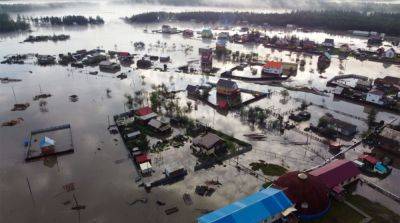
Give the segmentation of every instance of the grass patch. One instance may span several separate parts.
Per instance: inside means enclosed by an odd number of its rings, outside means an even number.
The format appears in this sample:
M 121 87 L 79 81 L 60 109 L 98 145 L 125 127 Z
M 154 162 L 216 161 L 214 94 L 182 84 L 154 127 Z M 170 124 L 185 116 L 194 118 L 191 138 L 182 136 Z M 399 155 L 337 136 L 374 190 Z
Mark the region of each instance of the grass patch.
M 260 170 L 262 171 L 264 175 L 273 176 L 280 176 L 287 172 L 287 169 L 281 166 L 274 164 L 267 163 L 261 162 L 257 162 L 259 163 L 251 163 L 250 166 L 252 170 L 256 171 Z
M 378 203 L 371 201 L 364 197 L 359 195 L 350 195 L 346 197 L 347 201 L 359 208 L 369 215 L 373 218 L 371 222 L 376 223 L 396 223 L 400 220 L 400 216 L 385 207 Z
M 314 221 L 310 221 L 310 223 L 358 223 L 362 221 L 364 217 L 344 203 L 333 199 L 331 202 L 331 208 L 327 214 L 323 217 L 320 219 Z

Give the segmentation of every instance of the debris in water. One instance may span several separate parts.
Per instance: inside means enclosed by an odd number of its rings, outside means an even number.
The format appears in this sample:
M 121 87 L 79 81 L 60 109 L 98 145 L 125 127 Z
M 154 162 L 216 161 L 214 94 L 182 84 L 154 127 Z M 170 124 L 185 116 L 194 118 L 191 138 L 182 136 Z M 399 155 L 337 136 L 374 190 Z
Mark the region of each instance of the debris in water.
M 77 95 L 70 95 L 69 98 L 71 102 L 77 102 L 79 99 Z
M 185 203 L 187 205 L 192 205 L 193 203 L 192 199 L 191 198 L 190 194 L 186 193 L 183 195 L 184 204 Z
M 140 198 L 142 199 L 138 199 L 130 203 L 128 203 L 130 207 L 131 206 L 137 203 L 137 202 L 146 203 L 147 203 L 148 199 L 146 198 Z
M 63 185 L 63 189 L 67 192 L 69 192 L 75 190 L 75 188 L 74 183 L 71 183 Z
M 156 201 L 157 205 L 162 206 L 164 206 L 166 203 L 159 200 Z
M 2 123 L 2 126 L 14 126 L 24 121 L 24 119 L 22 118 L 18 118 L 13 120 L 7 121 Z
M 0 78 L 0 82 L 5 84 L 11 82 L 18 82 L 23 80 L 19 79 L 14 79 L 6 77 L 4 78 Z
M 27 109 L 30 105 L 29 103 L 26 103 L 22 104 L 14 104 L 14 108 L 10 110 L 13 111 L 23 111 Z
M 69 200 L 67 201 L 66 201 L 61 204 L 66 205 L 67 205 L 71 203 L 71 201 Z
M 180 210 L 176 207 L 171 208 L 167 209 L 166 208 L 165 213 L 168 215 L 170 215 L 179 211 Z
M 36 100 L 34 101 L 41 99 L 45 99 L 52 96 L 51 94 L 40 94 L 35 96 L 34 96 L 33 100 Z
M 127 75 L 124 73 L 120 73 L 122 74 L 117 75 L 117 79 L 118 78 L 122 80 L 127 78 Z

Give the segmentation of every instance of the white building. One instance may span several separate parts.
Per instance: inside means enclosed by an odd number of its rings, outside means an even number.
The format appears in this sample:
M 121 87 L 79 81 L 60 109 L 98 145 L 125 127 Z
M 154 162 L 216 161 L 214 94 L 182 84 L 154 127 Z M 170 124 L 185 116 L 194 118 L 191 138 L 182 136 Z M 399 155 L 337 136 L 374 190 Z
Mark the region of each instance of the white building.
M 366 98 L 366 101 L 369 102 L 380 105 L 383 105 L 383 101 L 382 101 L 384 94 L 385 93 L 379 90 L 374 89 L 370 91 L 369 91 Z

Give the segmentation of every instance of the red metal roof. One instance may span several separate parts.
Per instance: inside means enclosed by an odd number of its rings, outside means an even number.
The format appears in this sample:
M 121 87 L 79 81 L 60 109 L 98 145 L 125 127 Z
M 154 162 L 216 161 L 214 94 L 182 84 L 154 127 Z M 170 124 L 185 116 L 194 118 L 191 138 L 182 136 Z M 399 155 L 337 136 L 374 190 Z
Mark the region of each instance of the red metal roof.
M 319 180 L 323 182 L 329 189 L 331 189 L 345 181 L 352 178 L 357 176 L 361 173 L 357 166 L 352 162 L 348 160 L 336 160 L 324 166 L 314 170 L 309 173 L 311 175 L 315 176 Z
M 154 112 L 152 110 L 151 108 L 147 106 L 148 107 L 144 107 L 137 110 L 136 109 L 136 113 L 135 111 L 136 115 L 140 116 L 144 116 Z
M 135 160 L 137 164 L 141 164 L 146 162 L 150 162 L 151 160 L 146 154 L 142 154 L 137 156 L 136 155 Z
M 118 52 L 118 56 L 130 56 L 130 53 L 128 52 Z
M 366 161 L 374 165 L 379 161 L 374 157 L 370 155 L 365 154 L 361 156 L 360 155 L 360 159 L 364 161 Z
M 281 62 L 271 61 L 269 61 L 263 66 L 267 68 L 281 69 L 283 65 L 282 64 Z

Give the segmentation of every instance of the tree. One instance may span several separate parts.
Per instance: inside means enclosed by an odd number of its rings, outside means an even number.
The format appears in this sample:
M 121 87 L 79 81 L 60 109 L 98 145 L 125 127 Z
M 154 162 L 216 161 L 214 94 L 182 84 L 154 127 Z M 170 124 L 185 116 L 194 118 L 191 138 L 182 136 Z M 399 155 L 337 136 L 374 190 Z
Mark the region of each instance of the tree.
M 369 113 L 368 115 L 367 122 L 369 129 L 370 129 L 375 125 L 376 119 L 377 111 L 374 107 Z

